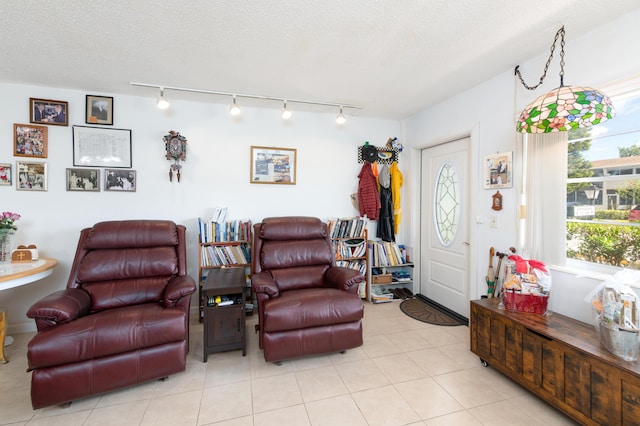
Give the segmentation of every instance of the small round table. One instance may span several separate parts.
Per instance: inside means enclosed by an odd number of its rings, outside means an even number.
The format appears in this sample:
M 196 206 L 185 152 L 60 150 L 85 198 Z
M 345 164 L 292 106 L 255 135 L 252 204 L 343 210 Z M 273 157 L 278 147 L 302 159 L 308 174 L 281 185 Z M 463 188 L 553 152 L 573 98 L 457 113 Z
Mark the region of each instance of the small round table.
M 0 263 L 0 291 L 24 285 L 44 278 L 52 274 L 54 268 L 58 263 L 57 259 L 47 258 L 41 258 L 38 260 L 29 262 L 13 263 Z M 8 361 L 4 353 L 4 347 L 13 343 L 13 338 L 6 335 L 7 326 L 6 311 L 0 307 L 0 362 L 7 363 Z

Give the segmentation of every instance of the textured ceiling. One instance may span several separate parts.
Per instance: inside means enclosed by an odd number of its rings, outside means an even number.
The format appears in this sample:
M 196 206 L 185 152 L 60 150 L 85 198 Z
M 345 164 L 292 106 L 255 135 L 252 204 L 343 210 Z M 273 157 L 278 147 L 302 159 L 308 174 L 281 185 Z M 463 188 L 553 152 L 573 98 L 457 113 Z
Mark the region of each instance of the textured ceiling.
M 130 86 L 129 82 L 137 82 L 334 103 L 356 104 L 365 107 L 355 115 L 402 119 L 548 51 L 556 31 L 565 24 L 567 42 L 594 27 L 640 7 L 637 0 L 602 1 L 598 0 L 366 0 L 183 0 L 167 1 L 113 0 L 102 2 L 79 0 L 4 0 L 0 30 L 0 81 L 75 89 L 97 94 L 108 93 L 156 96 L 155 90 Z M 201 95 L 166 92 L 170 98 L 209 100 Z M 537 68 L 524 76 L 534 82 L 543 70 Z M 227 103 L 229 98 L 210 96 L 211 101 Z

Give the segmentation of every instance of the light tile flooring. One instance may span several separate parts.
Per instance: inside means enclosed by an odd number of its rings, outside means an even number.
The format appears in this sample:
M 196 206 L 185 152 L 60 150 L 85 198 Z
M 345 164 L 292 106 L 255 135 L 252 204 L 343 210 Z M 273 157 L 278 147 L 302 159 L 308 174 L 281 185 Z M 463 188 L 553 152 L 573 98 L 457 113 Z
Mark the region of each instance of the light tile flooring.
M 378 305 L 365 304 L 364 345 L 346 353 L 311 357 L 285 362 L 280 366 L 264 362 L 254 331 L 255 315 L 247 320 L 248 349 L 246 358 L 238 351 L 209 355 L 208 363 L 202 363 L 202 326 L 195 318 L 191 326 L 191 347 L 185 372 L 172 376 L 166 381 L 156 381 L 107 394 L 73 402 L 69 408 L 53 407 L 32 411 L 29 398 L 30 376 L 26 371 L 26 345 L 32 334 L 15 335 L 16 342 L 5 350 L 11 362 L 0 366 L 0 424 L 5 425 L 206 425 L 332 425 L 573 425 L 571 420 L 493 369 L 481 367 L 478 358 L 469 351 L 469 331 L 467 327 L 439 327 L 422 323 L 405 316 L 399 309 L 399 302 Z

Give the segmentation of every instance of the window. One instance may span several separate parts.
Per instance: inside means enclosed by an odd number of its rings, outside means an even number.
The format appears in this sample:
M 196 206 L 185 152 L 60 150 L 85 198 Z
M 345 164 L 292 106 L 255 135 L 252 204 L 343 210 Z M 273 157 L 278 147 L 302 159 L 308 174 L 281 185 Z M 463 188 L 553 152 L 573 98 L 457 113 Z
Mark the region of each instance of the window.
M 626 96 L 611 96 L 616 109 L 616 118 L 589 129 L 579 129 L 569 132 L 567 154 L 566 217 L 567 237 L 566 242 L 567 258 L 603 265 L 640 269 L 640 220 L 636 220 L 636 211 L 640 202 L 640 94 L 630 95 L 628 90 Z

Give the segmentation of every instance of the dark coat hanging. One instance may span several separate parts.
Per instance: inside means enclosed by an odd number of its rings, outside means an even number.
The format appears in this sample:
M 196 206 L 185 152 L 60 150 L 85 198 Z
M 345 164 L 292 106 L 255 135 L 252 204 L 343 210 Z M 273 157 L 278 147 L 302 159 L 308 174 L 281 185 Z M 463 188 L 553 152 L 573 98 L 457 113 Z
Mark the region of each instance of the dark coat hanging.
M 380 204 L 381 204 L 376 236 L 383 241 L 390 242 L 395 242 L 394 223 L 394 212 L 390 177 L 389 166 L 385 164 L 380 171 L 378 181 L 380 184 Z

